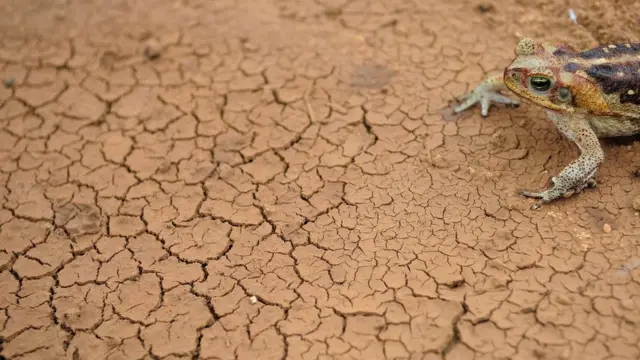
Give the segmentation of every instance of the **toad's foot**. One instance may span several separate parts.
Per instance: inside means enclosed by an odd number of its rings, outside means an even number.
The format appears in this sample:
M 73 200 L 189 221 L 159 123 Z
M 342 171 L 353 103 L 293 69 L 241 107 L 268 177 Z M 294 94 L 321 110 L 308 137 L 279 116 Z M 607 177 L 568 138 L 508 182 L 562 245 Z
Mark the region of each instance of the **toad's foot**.
M 481 107 L 481 115 L 485 118 L 492 103 L 502 103 L 510 106 L 517 107 L 520 105 L 520 100 L 516 99 L 512 99 L 500 93 L 501 90 L 505 90 L 506 88 L 503 81 L 503 74 L 500 72 L 494 72 L 487 75 L 483 81 L 474 89 L 457 98 L 458 101 L 462 103 L 454 109 L 454 113 L 459 113 L 469 108 L 476 103 L 480 103 Z
M 481 106 L 481 114 L 484 118 L 488 115 L 488 111 L 492 103 L 502 103 L 509 106 L 518 107 L 520 104 L 519 100 L 507 97 L 498 92 L 494 91 L 483 90 L 479 88 L 477 88 L 461 97 L 464 101 L 458 106 L 454 110 L 455 113 L 459 113 L 469 108 L 473 105 L 479 102 Z
M 539 208 L 543 205 L 561 197 L 566 198 L 581 192 L 586 188 L 590 188 L 592 189 L 597 187 L 597 183 L 592 174 L 587 180 L 578 182 L 577 184 L 571 187 L 568 182 L 559 182 L 555 177 L 551 179 L 552 186 L 546 190 L 538 192 L 526 190 L 521 190 L 520 194 L 525 197 L 541 199 L 531 206 L 532 211 Z
M 540 192 L 536 192 L 525 190 L 520 191 L 520 194 L 527 197 L 541 199 L 532 206 L 533 210 L 537 209 L 543 204 L 547 203 L 560 197 L 567 197 L 580 192 L 587 187 L 592 188 L 596 187 L 596 182 L 594 178 L 597 170 L 604 160 L 604 152 L 595 133 L 591 127 L 588 117 L 583 114 L 577 114 L 569 115 L 553 113 L 548 113 L 549 118 L 556 123 L 557 127 L 571 139 L 574 141 L 581 151 L 580 156 L 563 169 L 558 176 L 551 178 L 551 187 L 546 190 Z

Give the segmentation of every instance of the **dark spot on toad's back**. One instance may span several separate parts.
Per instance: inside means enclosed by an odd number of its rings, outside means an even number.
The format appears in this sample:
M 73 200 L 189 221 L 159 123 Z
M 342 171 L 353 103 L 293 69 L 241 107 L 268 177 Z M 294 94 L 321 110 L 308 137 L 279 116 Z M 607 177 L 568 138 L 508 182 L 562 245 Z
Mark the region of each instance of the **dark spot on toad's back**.
M 640 89 L 640 74 L 638 71 L 640 68 L 640 62 L 631 62 L 633 63 L 606 64 L 594 65 L 584 71 L 598 83 L 605 94 L 617 93 L 630 90 L 636 91 Z
M 579 53 L 579 57 L 586 59 L 611 58 L 626 54 L 634 54 L 640 51 L 640 43 L 624 43 L 620 44 L 604 45 L 598 47 L 583 51 Z
M 563 57 L 575 57 L 577 53 L 574 48 L 567 44 L 556 44 L 557 48 L 553 53 L 554 56 Z
M 628 103 L 634 104 L 636 105 L 640 105 L 640 90 L 630 90 L 628 91 L 624 91 L 620 93 L 620 97 L 619 101 L 621 104 Z
M 580 65 L 576 63 L 570 62 L 565 65 L 564 70 L 568 72 L 574 73 L 582 67 Z

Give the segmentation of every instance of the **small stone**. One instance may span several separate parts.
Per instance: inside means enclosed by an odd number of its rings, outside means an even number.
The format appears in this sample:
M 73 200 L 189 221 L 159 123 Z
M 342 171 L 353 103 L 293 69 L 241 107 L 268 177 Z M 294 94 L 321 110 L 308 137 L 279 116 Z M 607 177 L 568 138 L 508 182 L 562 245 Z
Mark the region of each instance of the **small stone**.
M 146 42 L 144 50 L 144 55 L 147 59 L 152 60 L 157 58 L 161 55 L 161 51 L 162 49 L 160 44 L 157 40 L 153 39 L 150 39 L 146 41 Z
M 603 229 L 603 230 L 605 233 L 609 233 L 613 230 L 612 229 L 611 225 L 607 224 L 604 224 Z
M 634 210 L 639 211 L 640 211 L 640 194 L 633 199 L 632 205 Z
M 493 10 L 494 8 L 492 4 L 481 3 L 477 6 L 477 10 L 482 14 L 487 13 Z
M 12 88 L 15 84 L 15 79 L 13 78 L 8 78 L 4 80 L 4 86 L 7 88 Z
M 258 301 L 257 297 L 256 296 L 252 296 L 250 297 L 250 301 L 252 304 L 256 304 Z

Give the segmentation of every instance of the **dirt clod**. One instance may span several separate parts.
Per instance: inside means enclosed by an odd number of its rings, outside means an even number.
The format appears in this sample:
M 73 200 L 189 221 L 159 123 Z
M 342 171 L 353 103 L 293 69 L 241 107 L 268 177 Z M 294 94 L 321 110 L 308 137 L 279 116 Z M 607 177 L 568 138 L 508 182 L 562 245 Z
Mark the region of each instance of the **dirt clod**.
M 490 12 L 494 10 L 494 8 L 493 4 L 485 3 L 479 3 L 476 8 L 480 13 L 484 14 Z
M 146 40 L 145 43 L 143 53 L 144 51 L 144 56 L 149 60 L 153 60 L 161 56 L 162 51 L 162 47 L 158 40 L 152 38 Z
M 612 230 L 612 228 L 610 224 L 604 224 L 603 227 L 603 231 L 606 233 L 610 233 Z

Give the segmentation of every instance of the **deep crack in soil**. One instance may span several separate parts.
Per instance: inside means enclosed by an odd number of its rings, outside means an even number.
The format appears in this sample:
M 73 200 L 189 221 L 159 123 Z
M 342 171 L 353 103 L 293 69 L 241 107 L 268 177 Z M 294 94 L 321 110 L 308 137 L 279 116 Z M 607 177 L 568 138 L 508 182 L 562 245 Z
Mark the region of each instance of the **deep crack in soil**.
M 4 16 L 0 21 L 0 201 L 0 359 L 426 359 L 535 359 L 612 360 L 640 358 L 640 215 L 640 181 L 631 174 L 640 167 L 640 142 L 603 142 L 607 159 L 598 174 L 598 187 L 531 212 L 531 201 L 516 194 L 518 189 L 541 187 L 578 154 L 574 145 L 562 137 L 540 110 L 526 103 L 519 108 L 493 107 L 485 120 L 476 108 L 454 118 L 446 110 L 451 99 L 475 85 L 486 71 L 506 66 L 519 36 L 570 42 L 578 48 L 613 41 L 638 41 L 639 1 L 607 0 L 588 5 L 573 4 L 579 24 L 570 21 L 563 1 L 265 0 L 24 1 L 0 3 Z

